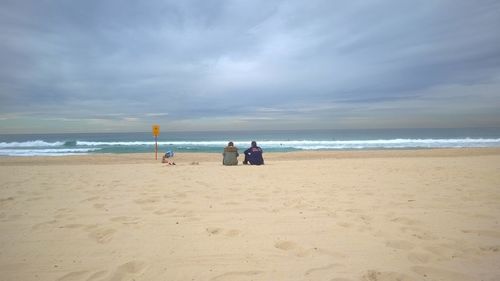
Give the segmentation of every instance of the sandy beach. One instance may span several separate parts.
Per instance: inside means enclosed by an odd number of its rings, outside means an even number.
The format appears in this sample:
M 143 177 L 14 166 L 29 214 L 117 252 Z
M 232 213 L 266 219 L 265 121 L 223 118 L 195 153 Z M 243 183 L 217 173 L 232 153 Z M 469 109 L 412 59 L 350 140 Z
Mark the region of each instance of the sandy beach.
M 266 166 L 221 166 L 221 154 L 201 154 L 179 153 L 173 159 L 177 165 L 166 165 L 154 160 L 154 154 L 126 154 L 54 157 L 0 157 L 0 279 L 5 281 L 54 280 L 113 280 L 270 280 L 395 281 L 429 280 L 454 281 L 500 281 L 500 149 L 454 149 L 265 153 Z

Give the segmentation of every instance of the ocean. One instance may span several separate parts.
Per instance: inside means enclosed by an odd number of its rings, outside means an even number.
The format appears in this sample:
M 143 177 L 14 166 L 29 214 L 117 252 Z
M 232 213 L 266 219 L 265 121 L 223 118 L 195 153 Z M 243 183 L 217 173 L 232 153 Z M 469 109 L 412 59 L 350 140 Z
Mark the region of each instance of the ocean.
M 455 128 L 453 129 L 376 129 L 354 130 L 290 130 L 256 131 L 180 132 L 173 132 L 163 131 L 157 139 L 159 155 L 170 149 L 175 152 L 199 152 L 220 153 L 228 141 L 232 141 L 241 149 L 246 149 L 252 140 L 256 140 L 258 144 L 266 152 L 282 152 L 308 150 L 356 150 L 379 149 L 411 149 L 444 148 L 491 147 L 500 147 L 500 128 Z M 151 132 L 136 132 L 134 133 L 82 133 L 60 134 L 0 134 L 0 156 L 55 156 L 112 153 L 140 153 L 155 152 L 155 141 Z

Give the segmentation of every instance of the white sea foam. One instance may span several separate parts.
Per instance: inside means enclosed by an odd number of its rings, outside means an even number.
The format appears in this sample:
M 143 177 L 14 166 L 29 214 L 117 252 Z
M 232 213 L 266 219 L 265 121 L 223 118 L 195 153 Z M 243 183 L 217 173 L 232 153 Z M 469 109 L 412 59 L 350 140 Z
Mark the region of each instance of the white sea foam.
M 155 141 L 120 141 L 112 142 L 92 141 L 78 141 L 75 143 L 79 146 L 139 146 L 150 145 L 154 145 Z M 160 142 L 157 143 L 160 144 Z
M 311 150 L 328 149 L 357 149 L 380 148 L 445 148 L 474 147 L 493 147 L 500 146 L 500 139 L 474 139 L 467 138 L 463 139 L 411 139 L 369 140 L 315 141 L 303 140 L 305 141 L 265 141 L 259 142 L 260 146 L 269 148 L 286 147 L 297 149 Z
M 0 156 L 59 156 L 74 155 L 78 155 L 87 154 L 87 153 L 100 150 L 99 148 L 73 148 L 69 149 L 0 149 Z
M 150 146 L 156 143 L 153 141 L 132 141 L 124 142 L 126 141 L 116 142 L 103 142 L 81 141 L 77 141 L 77 146 Z M 204 146 L 223 146 L 227 145 L 227 141 L 158 141 L 157 144 L 160 145 L 183 145 Z
M 66 143 L 64 142 L 59 141 L 53 142 L 47 142 L 40 140 L 33 140 L 35 141 L 15 142 L 0 142 L 0 148 L 15 148 L 36 147 L 53 147 L 62 146 Z
M 303 140 L 269 141 L 259 141 L 258 145 L 264 148 L 287 148 L 312 150 L 316 149 L 352 149 L 375 148 L 423 148 L 462 147 L 479 147 L 500 146 L 500 139 L 474 139 L 466 138 L 464 139 L 392 139 L 386 140 L 382 139 L 376 140 L 337 140 L 325 141 Z M 214 147 L 223 147 L 228 143 L 224 141 L 176 141 L 174 142 L 159 142 L 158 145 L 189 146 Z M 237 141 L 233 143 L 239 147 L 245 147 L 249 145 L 249 141 Z M 150 145 L 155 143 L 148 143 Z

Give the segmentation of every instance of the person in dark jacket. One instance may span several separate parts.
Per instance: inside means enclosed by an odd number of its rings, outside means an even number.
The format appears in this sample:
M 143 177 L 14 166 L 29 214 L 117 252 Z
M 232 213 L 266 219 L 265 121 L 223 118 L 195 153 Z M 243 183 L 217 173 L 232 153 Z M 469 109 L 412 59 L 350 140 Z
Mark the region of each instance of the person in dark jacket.
M 259 146 L 258 148 L 256 141 L 252 141 L 251 143 L 251 147 L 244 151 L 245 157 L 243 164 L 258 165 L 262 165 L 264 164 L 263 155 L 262 157 L 263 151 Z
M 229 142 L 228 144 L 229 145 L 224 148 L 223 157 L 223 165 L 238 165 L 238 161 L 237 158 L 239 155 L 237 147 L 234 146 L 233 142 Z

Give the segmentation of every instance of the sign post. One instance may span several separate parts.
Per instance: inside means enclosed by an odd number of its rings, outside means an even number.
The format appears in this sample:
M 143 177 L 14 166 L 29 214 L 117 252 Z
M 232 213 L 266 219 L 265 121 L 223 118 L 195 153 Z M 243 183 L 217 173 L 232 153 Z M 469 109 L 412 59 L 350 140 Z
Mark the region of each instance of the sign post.
M 155 138 L 155 160 L 157 160 L 157 153 L 158 149 L 157 142 L 157 138 L 160 133 L 160 126 L 155 124 L 155 125 L 152 126 L 152 131 L 153 135 Z

